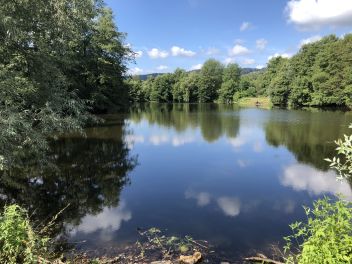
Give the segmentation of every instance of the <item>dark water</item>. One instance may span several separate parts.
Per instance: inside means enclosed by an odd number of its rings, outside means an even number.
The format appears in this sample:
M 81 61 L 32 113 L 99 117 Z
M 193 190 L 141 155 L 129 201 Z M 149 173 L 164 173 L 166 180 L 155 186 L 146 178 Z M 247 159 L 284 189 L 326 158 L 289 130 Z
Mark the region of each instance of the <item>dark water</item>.
M 241 109 L 230 106 L 208 105 L 146 105 L 134 109 L 125 115 L 108 115 L 106 124 L 99 127 L 87 129 L 87 137 L 68 136 L 55 142 L 50 157 L 56 166 L 23 172 L 13 172 L 17 179 L 9 177 L 3 180 L 1 190 L 4 197 L 17 201 L 35 210 L 34 217 L 45 220 L 70 203 L 70 205 L 59 218 L 58 232 L 68 231 L 71 242 L 78 242 L 78 248 L 85 250 L 99 249 L 102 254 L 110 248 L 134 241 L 138 238 L 136 228 L 158 227 L 170 235 L 189 235 L 197 239 L 207 240 L 223 254 L 237 258 L 251 253 L 255 250 L 264 251 L 271 245 L 282 241 L 282 237 L 290 233 L 288 225 L 297 220 L 305 220 L 302 205 L 310 205 L 313 199 L 340 192 L 352 199 L 351 186 L 346 182 L 340 183 L 335 180 L 335 173 L 329 170 L 324 158 L 334 156 L 334 140 L 349 132 L 348 126 L 352 121 L 352 112 L 309 110 L 305 111 L 283 110 Z

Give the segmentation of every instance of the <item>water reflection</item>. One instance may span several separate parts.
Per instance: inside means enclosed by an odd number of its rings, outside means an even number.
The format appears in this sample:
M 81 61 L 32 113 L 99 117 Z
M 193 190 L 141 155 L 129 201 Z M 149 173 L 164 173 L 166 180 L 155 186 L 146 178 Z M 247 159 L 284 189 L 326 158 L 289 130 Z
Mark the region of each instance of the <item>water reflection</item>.
M 146 120 L 151 125 L 156 124 L 163 127 L 172 128 L 179 132 L 183 132 L 189 129 L 194 129 L 199 127 L 203 139 L 210 143 L 218 140 L 221 136 L 225 135 L 228 137 L 235 138 L 239 130 L 239 116 L 233 111 L 239 108 L 231 105 L 203 104 L 150 104 L 146 104 L 132 109 L 130 119 L 136 123 Z M 183 145 L 181 144 L 192 142 L 195 138 L 191 136 L 184 138 L 169 138 L 168 134 L 161 135 L 154 135 L 149 139 L 153 144 L 158 145 L 162 143 L 172 142 L 174 146 Z
M 217 199 L 217 203 L 220 208 L 226 216 L 234 217 L 240 214 L 241 203 L 239 199 L 238 198 L 228 197 L 221 197 Z
M 0 179 L 0 191 L 3 198 L 2 203 L 16 202 L 29 210 L 33 221 L 45 222 L 49 220 L 62 209 L 67 207 L 59 216 L 53 231 L 56 235 L 65 233 L 67 226 L 80 226 L 77 230 L 87 232 L 95 228 L 97 224 L 102 228 L 108 227 L 110 222 L 115 224 L 110 225 L 112 229 L 117 229 L 122 221 L 126 221 L 131 218 L 131 214 L 125 207 L 124 203 L 120 203 L 120 193 L 123 187 L 130 182 L 128 175 L 134 168 L 137 163 L 136 157 L 130 156 L 128 147 L 122 139 L 126 132 L 123 123 L 123 118 L 99 127 L 87 129 L 86 138 L 79 135 L 67 135 L 51 143 L 52 147 L 48 157 L 48 161 L 45 166 L 34 166 L 30 161 L 31 167 L 24 164 L 17 166 L 10 170 L 2 172 Z M 107 209 L 112 207 L 116 209 Z
M 352 199 L 352 193 L 350 185 L 345 181 L 341 182 L 336 180 L 336 173 L 330 170 L 325 172 L 324 171 L 320 171 L 310 166 L 306 165 L 298 164 L 287 166 L 284 170 L 282 177 L 280 177 L 280 181 L 283 186 L 290 187 L 297 191 L 306 191 L 311 194 L 317 195 L 326 194 L 343 194 L 347 198 Z
M 77 226 L 68 225 L 67 227 L 70 231 L 71 235 L 75 235 L 80 232 L 87 234 L 95 232 L 100 230 L 100 239 L 104 241 L 112 240 L 113 236 L 113 232 L 119 230 L 123 221 L 128 222 L 132 217 L 132 213 L 127 207 L 125 202 L 121 201 L 117 207 L 112 208 L 106 207 L 99 213 L 95 215 L 93 214 L 89 214 L 85 216 L 81 219 L 80 224 Z
M 190 235 L 196 238 L 208 240 L 217 247 L 217 252 L 223 252 L 236 257 L 245 255 L 251 249 L 265 250 L 269 244 L 279 242 L 289 231 L 289 224 L 294 221 L 304 220 L 303 204 L 307 205 L 324 194 L 333 194 L 339 192 L 352 197 L 350 184 L 336 182 L 334 173 L 329 171 L 324 158 L 333 156 L 335 152 L 333 141 L 348 132 L 347 126 L 352 120 L 352 114 L 343 112 L 242 109 L 226 105 L 145 104 L 132 109 L 127 117 L 109 116 L 108 122 L 101 126 L 88 129 L 86 139 L 74 134 L 53 142 L 53 150 L 49 157 L 53 165 L 49 167 L 32 166 L 13 170 L 1 176 L 0 196 L 5 202 L 16 201 L 32 210 L 36 219 L 47 219 L 70 203 L 59 220 L 58 233 L 69 229 L 70 241 L 88 241 L 80 247 L 85 250 L 112 248 L 126 242 L 133 243 L 137 238 L 136 228 L 157 227 L 168 231 L 172 235 Z M 131 178 L 133 183 L 127 188 L 123 187 L 130 183 Z
M 205 192 L 197 192 L 199 193 L 192 191 L 194 190 L 187 190 L 185 193 L 185 198 L 188 199 L 192 198 L 196 200 L 197 201 L 197 205 L 201 207 L 205 206 L 209 204 L 211 199 L 211 195 L 209 193 Z
M 336 146 L 333 141 L 339 138 L 344 134 L 349 133 L 348 126 L 352 119 L 352 112 L 328 111 L 300 111 L 278 110 L 269 113 L 269 117 L 265 127 L 266 140 L 270 145 L 277 146 L 283 145 L 294 154 L 298 161 L 310 164 L 319 169 L 328 170 L 328 163 L 323 159 L 334 155 Z

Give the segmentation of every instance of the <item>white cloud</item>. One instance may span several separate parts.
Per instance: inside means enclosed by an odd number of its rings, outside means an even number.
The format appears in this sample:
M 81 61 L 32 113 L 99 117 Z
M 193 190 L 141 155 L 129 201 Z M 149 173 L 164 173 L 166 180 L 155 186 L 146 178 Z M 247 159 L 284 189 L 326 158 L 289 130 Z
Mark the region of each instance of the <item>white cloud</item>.
M 161 145 L 161 144 L 169 142 L 169 137 L 166 135 L 152 135 L 151 137 L 150 135 L 149 142 L 152 144 L 156 146 Z
M 127 209 L 124 201 L 123 200 L 117 208 L 104 208 L 102 212 L 96 215 L 87 215 L 83 217 L 80 224 L 76 227 L 72 229 L 71 233 L 75 235 L 78 231 L 87 234 L 94 232 L 98 230 L 102 230 L 101 237 L 105 237 L 113 231 L 118 231 L 123 221 L 129 221 L 132 217 L 132 213 Z M 69 229 L 73 228 L 69 225 Z
M 166 51 L 160 50 L 156 48 L 154 48 L 148 51 L 148 53 L 149 57 L 153 59 L 164 58 L 168 57 L 169 55 L 170 54 Z
M 288 53 L 276 53 L 268 57 L 268 61 L 269 61 L 274 58 L 277 57 L 288 58 L 292 57 L 292 55 Z
M 301 41 L 299 46 L 302 47 L 304 45 L 316 42 L 317 41 L 321 40 L 322 37 L 320 35 L 316 35 L 302 40 Z
M 280 179 L 280 181 L 283 186 L 290 187 L 297 191 L 307 191 L 311 194 L 318 195 L 326 193 L 335 194 L 341 193 L 347 197 L 352 198 L 352 192 L 350 187 L 348 183 L 344 181 L 342 182 L 337 181 L 336 177 L 336 173 L 332 171 L 323 172 L 316 169 L 312 167 L 305 165 L 296 164 L 286 167 L 284 170 L 283 176 Z
M 193 65 L 190 69 L 191 70 L 200 70 L 202 68 L 203 64 L 195 64 L 197 65 Z
M 237 138 L 228 138 L 228 142 L 235 148 L 239 148 L 245 144 L 246 144 L 246 140 L 240 137 L 235 137 Z
M 256 48 L 260 50 L 264 50 L 266 47 L 268 43 L 268 41 L 264 39 L 259 39 L 257 40 L 256 41 Z
M 242 63 L 245 65 L 250 65 L 255 64 L 255 60 L 253 59 L 244 59 Z
M 135 58 L 141 58 L 143 55 L 143 51 L 137 51 L 133 52 L 135 53 Z
M 185 193 L 185 198 L 188 199 L 192 198 L 196 200 L 197 201 L 197 205 L 201 207 L 205 206 L 209 204 L 211 200 L 211 196 L 209 193 L 205 192 L 200 192 L 198 193 L 191 190 L 187 190 Z
M 143 73 L 143 69 L 136 67 L 129 69 L 128 74 L 131 75 L 138 75 L 142 73 Z
M 240 30 L 241 32 L 247 30 L 251 28 L 251 23 L 249 22 L 243 22 L 240 27 Z
M 177 56 L 188 57 L 192 57 L 196 55 L 196 52 L 189 50 L 187 50 L 183 48 L 177 46 L 173 46 L 171 49 L 171 52 L 172 56 Z
M 227 58 L 223 61 L 225 65 L 226 64 L 227 65 L 228 64 L 236 62 L 235 61 L 235 59 L 230 57 Z
M 236 56 L 245 55 L 249 53 L 250 53 L 249 49 L 244 46 L 240 45 L 241 44 L 237 44 L 230 50 L 229 55 L 232 56 Z
M 168 68 L 169 67 L 165 65 L 161 65 L 157 67 L 157 70 L 164 71 L 162 70 L 167 70 Z
M 261 69 L 265 68 L 265 65 L 258 65 L 257 64 L 256 69 Z
M 217 199 L 217 201 L 218 205 L 225 215 L 229 216 L 234 217 L 240 214 L 240 209 L 241 205 L 240 200 L 236 198 L 226 197 L 221 197 Z
M 299 28 L 307 30 L 308 29 L 318 29 L 325 25 L 332 26 L 352 26 L 352 0 L 290 0 L 287 4 L 286 9 L 287 14 L 288 12 L 288 21 L 297 25 Z
M 175 147 L 181 146 L 185 144 L 194 142 L 194 137 L 190 136 L 174 136 L 172 139 L 172 145 Z

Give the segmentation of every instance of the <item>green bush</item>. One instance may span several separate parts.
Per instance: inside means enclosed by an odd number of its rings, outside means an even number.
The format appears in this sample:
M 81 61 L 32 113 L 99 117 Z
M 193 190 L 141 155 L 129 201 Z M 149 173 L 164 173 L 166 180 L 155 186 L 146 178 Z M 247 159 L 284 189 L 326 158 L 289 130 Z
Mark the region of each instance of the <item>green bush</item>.
M 48 248 L 49 238 L 42 236 L 35 232 L 31 225 L 26 211 L 17 205 L 12 205 L 8 206 L 5 206 L 3 214 L 0 217 L 0 263 L 5 263 L 9 264 L 20 263 L 28 264 L 35 263 L 46 263 L 44 256 L 48 255 Z
M 352 263 L 352 204 L 340 198 L 335 202 L 328 198 L 324 198 L 315 202 L 313 209 L 305 207 L 305 211 L 308 219 L 307 223 L 296 222 L 290 226 L 294 234 L 285 238 L 287 245 L 284 247 L 285 253 L 290 252 L 290 254 L 285 262 L 289 264 L 294 263 L 304 264 L 321 263 L 337 264 L 338 263 Z M 297 245 L 298 254 L 294 255 L 295 247 Z

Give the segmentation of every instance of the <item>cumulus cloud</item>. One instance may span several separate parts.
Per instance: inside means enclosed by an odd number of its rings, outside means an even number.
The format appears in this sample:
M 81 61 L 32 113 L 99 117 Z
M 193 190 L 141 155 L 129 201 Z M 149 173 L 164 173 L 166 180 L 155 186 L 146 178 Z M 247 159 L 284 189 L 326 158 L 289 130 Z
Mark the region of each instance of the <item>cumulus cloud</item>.
M 217 199 L 217 203 L 219 207 L 223 212 L 226 216 L 234 217 L 240 214 L 240 212 L 241 204 L 239 199 L 230 197 L 221 197 Z
M 237 44 L 229 51 L 229 55 L 232 56 L 236 56 L 245 55 L 250 53 L 250 50 L 244 46 L 240 45 L 241 44 Z
M 170 54 L 166 51 L 160 50 L 156 48 L 154 48 L 148 51 L 148 53 L 149 57 L 153 59 L 163 58 L 167 58 L 169 55 Z
M 288 58 L 292 57 L 292 54 L 286 53 L 276 53 L 272 55 L 271 54 L 268 58 L 268 62 L 269 61 L 274 58 L 277 57 Z
M 322 37 L 320 35 L 316 35 L 302 40 L 301 41 L 299 46 L 302 47 L 304 45 L 316 42 L 317 41 L 321 40 Z
M 253 59 L 244 59 L 242 63 L 245 65 L 251 65 L 255 63 L 255 60 Z
M 161 144 L 169 142 L 169 137 L 166 135 L 152 135 L 151 137 L 150 135 L 149 142 L 152 144 L 156 146 L 161 145 Z
M 245 144 L 246 144 L 246 140 L 240 137 L 235 137 L 237 138 L 228 138 L 228 142 L 235 148 L 239 148 Z
M 169 67 L 165 65 L 161 65 L 157 67 L 157 70 L 164 71 L 162 70 L 167 70 L 168 68 Z
M 191 66 L 190 70 L 200 70 L 202 68 L 203 64 L 198 64 Z
M 96 215 L 86 215 L 82 220 L 79 226 L 75 227 L 71 232 L 73 234 L 80 232 L 87 234 L 94 232 L 98 230 L 102 230 L 101 236 L 105 238 L 107 234 L 119 230 L 120 227 L 123 221 L 128 222 L 132 217 L 132 213 L 126 208 L 126 204 L 123 200 L 117 208 L 104 208 L 102 212 Z
M 228 64 L 236 62 L 235 61 L 235 59 L 230 57 L 227 58 L 223 60 L 225 61 L 223 61 L 225 65 L 226 64 L 227 65 Z
M 209 193 L 205 192 L 195 192 L 191 190 L 187 190 L 185 193 L 185 198 L 188 199 L 194 199 L 197 201 L 197 205 L 201 207 L 205 206 L 209 204 L 211 200 L 211 196 Z
M 143 73 L 143 69 L 136 67 L 132 68 L 130 68 L 128 72 L 129 75 L 138 75 L 142 73 Z
M 194 137 L 190 136 L 174 136 L 172 139 L 172 145 L 175 147 L 181 146 L 187 144 L 187 143 L 191 143 L 195 141 Z
M 250 22 L 243 22 L 240 27 L 240 31 L 242 32 L 247 30 L 251 28 L 251 26 L 252 26 Z
M 352 26 L 352 0 L 291 0 L 287 3 L 286 10 L 288 17 L 288 21 L 295 24 L 300 28 L 304 30 L 313 29 L 318 29 L 326 25 L 331 26 Z
M 152 135 L 149 137 L 149 141 L 151 144 L 156 146 L 164 144 L 170 144 L 175 147 L 177 147 L 190 143 L 194 142 L 195 138 L 191 136 L 186 136 L 188 135 L 183 136 L 179 135 L 171 136 L 164 134 L 160 134 L 162 135 Z
M 187 50 L 183 48 L 177 46 L 173 46 L 171 49 L 171 52 L 172 56 L 190 57 L 192 57 L 196 55 L 196 52 L 189 50 Z
M 335 194 L 340 193 L 351 199 L 352 197 L 352 192 L 350 187 L 347 182 L 340 182 L 336 180 L 336 173 L 332 171 L 324 172 L 318 170 L 314 168 L 307 165 L 295 164 L 285 168 L 282 177 L 280 177 L 280 181 L 283 186 L 290 187 L 297 191 L 306 191 L 311 194 L 318 195 L 326 193 Z
M 264 50 L 266 47 L 268 43 L 268 41 L 264 39 L 259 39 L 257 40 L 256 41 L 256 48 L 260 50 Z

